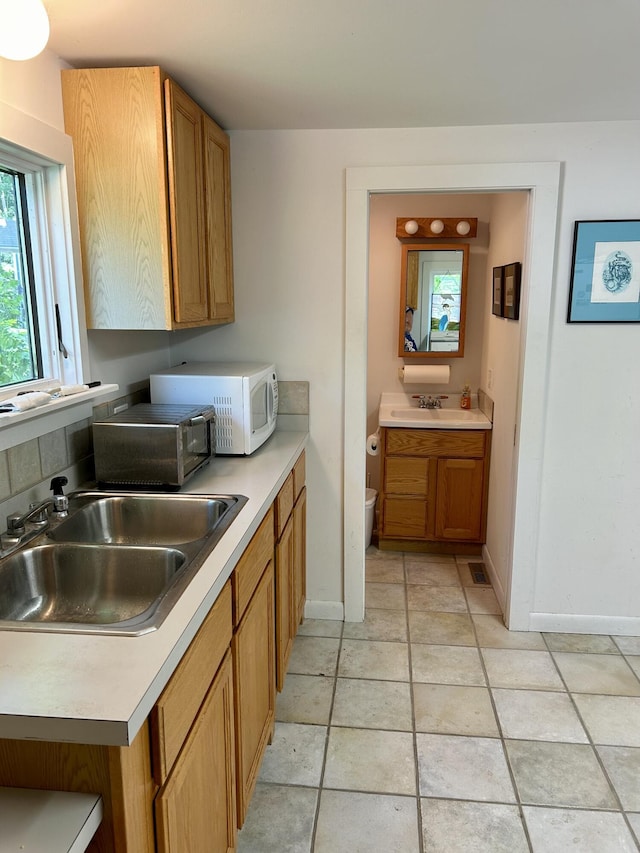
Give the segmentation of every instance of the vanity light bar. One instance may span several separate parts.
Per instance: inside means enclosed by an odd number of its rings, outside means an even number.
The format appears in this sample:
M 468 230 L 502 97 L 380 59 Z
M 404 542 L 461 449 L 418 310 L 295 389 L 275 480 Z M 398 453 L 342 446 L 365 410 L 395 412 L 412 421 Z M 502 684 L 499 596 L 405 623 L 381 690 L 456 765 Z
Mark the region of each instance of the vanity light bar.
M 400 240 L 434 238 L 442 239 L 461 238 L 475 238 L 477 234 L 477 218 L 413 217 L 402 217 L 396 219 L 396 237 Z

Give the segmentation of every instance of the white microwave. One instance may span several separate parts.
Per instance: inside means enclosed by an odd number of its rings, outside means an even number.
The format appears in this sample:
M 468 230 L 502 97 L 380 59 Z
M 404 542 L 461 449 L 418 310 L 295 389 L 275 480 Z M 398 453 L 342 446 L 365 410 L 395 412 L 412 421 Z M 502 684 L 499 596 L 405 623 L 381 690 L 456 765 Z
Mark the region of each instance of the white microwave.
M 215 413 L 215 455 L 249 455 L 262 445 L 275 429 L 278 407 L 278 382 L 274 365 L 254 362 L 187 362 L 150 375 L 151 403 L 178 403 L 213 406 Z

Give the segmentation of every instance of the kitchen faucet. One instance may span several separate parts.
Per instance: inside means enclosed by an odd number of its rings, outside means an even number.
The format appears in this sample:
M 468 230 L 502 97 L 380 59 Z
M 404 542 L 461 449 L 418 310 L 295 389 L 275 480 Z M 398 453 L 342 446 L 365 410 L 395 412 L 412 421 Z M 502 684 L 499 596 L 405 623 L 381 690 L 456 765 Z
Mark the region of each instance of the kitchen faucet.
M 1 548 L 14 547 L 22 543 L 26 534 L 25 524 L 29 522 L 33 525 L 32 535 L 49 526 L 49 512 L 51 508 L 51 516 L 61 520 L 68 515 L 68 498 L 64 495 L 63 488 L 68 482 L 67 477 L 56 477 L 51 480 L 50 488 L 53 492 L 53 497 L 45 499 L 37 503 L 31 504 L 28 510 L 23 513 L 16 512 L 7 516 L 7 532 L 1 536 Z

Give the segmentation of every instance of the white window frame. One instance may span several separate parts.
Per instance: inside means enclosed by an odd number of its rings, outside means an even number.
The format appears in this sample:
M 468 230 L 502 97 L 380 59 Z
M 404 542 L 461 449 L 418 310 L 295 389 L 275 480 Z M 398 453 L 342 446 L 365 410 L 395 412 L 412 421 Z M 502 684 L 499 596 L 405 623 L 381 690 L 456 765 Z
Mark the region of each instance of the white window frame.
M 72 142 L 66 134 L 0 101 L 0 159 L 16 170 L 26 173 L 29 186 L 28 199 L 36 296 L 44 378 L 0 389 L 0 400 L 14 396 L 19 391 L 37 390 L 57 384 L 76 384 L 90 381 L 88 348 L 81 274 L 79 230 L 76 200 Z M 54 307 L 57 303 L 59 307 L 63 341 L 69 357 L 65 358 L 59 352 Z

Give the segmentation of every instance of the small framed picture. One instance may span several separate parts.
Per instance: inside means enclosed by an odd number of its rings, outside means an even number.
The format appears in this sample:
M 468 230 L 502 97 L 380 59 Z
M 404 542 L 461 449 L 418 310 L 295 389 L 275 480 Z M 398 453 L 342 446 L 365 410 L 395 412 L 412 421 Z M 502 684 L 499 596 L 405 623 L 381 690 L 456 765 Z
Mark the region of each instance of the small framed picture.
M 573 253 L 567 322 L 597 323 L 614 322 L 629 323 L 640 322 L 640 220 L 604 220 L 600 221 L 579 221 L 575 222 Z
M 521 266 L 520 261 L 506 265 L 504 268 L 504 279 L 503 288 L 504 292 L 503 301 L 503 316 L 509 319 L 515 320 L 519 319 L 520 296 L 521 282 Z
M 493 296 L 492 313 L 497 316 L 503 316 L 503 293 L 504 289 L 503 285 L 504 279 L 504 267 L 501 266 L 493 268 Z

